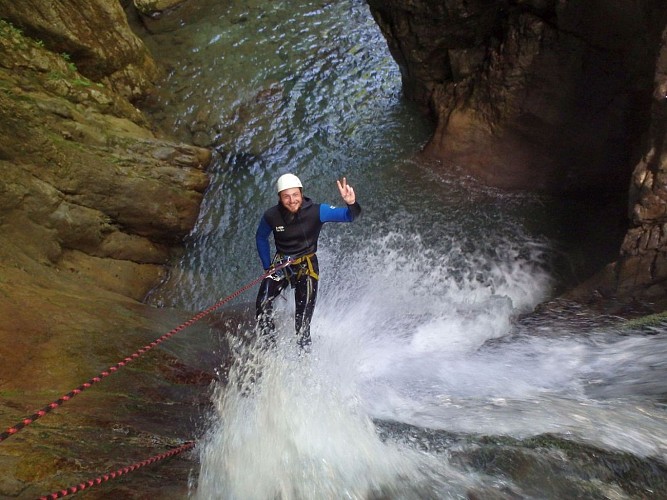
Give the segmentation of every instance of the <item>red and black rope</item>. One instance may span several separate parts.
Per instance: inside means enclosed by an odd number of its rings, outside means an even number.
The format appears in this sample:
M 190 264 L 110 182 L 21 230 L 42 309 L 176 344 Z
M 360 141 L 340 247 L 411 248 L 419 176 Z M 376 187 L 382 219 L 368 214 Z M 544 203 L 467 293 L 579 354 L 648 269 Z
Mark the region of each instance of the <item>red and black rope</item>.
M 193 448 L 196 444 L 193 442 L 189 442 L 169 451 L 114 471 L 67 488 L 62 490 L 57 491 L 39 498 L 39 500 L 48 500 L 60 498 L 69 495 L 77 493 L 85 489 L 95 486 L 112 479 L 116 478 L 145 466 L 181 453 Z
M 63 404 L 101 380 L 116 372 L 120 368 L 135 360 L 148 351 L 211 313 L 224 304 L 228 302 L 274 273 L 290 264 L 290 260 L 276 266 L 230 295 L 219 301 L 157 339 L 89 380 L 88 381 L 37 411 L 32 415 L 17 423 L 0 434 L 0 442 L 15 434 L 35 421 Z

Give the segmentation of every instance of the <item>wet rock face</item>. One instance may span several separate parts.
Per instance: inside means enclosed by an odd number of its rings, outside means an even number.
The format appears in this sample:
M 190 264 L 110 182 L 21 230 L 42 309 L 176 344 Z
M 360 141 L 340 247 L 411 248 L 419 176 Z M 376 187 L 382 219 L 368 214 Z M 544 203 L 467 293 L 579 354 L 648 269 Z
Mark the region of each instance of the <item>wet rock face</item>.
M 639 140 L 647 127 L 655 59 L 667 8 L 665 1 L 620 2 L 584 1 L 500 1 L 368 0 L 369 5 L 401 70 L 406 96 L 422 105 L 435 119 L 438 127 L 424 153 L 441 161 L 444 167 L 458 166 L 487 184 L 503 187 L 558 192 L 592 192 L 626 190 Z
M 70 0 L 54 2 L 46 2 L 39 0 L 27 0 L 19 2 L 11 0 L 0 0 L 0 16 L 29 36 L 43 42 L 44 47 L 55 53 L 67 54 L 76 65 L 81 74 L 94 81 L 103 83 L 116 92 L 132 100 L 141 98 L 152 88 L 159 72 L 154 60 L 141 40 L 131 31 L 120 3 L 116 0 Z
M 652 95 L 651 122 L 645 152 L 635 167 L 630 186 L 630 217 L 632 225 L 625 237 L 621 250 L 621 257 L 615 268 L 616 286 L 621 293 L 636 293 L 639 285 L 641 295 L 651 299 L 659 300 L 667 295 L 667 156 L 666 152 L 667 136 L 667 29 L 663 34 L 661 49 L 656 66 L 654 91 Z
M 667 21 L 667 0 L 653 0 L 609 2 L 582 0 L 493 1 L 489 0 L 366 0 L 402 72 L 404 95 L 422 106 L 436 121 L 436 131 L 423 152 L 441 167 L 474 176 L 483 183 L 494 186 L 590 196 L 630 191 L 630 228 L 623 243 L 620 259 L 574 293 L 578 296 L 632 296 L 652 300 L 667 296 L 667 165 L 663 151 L 667 126 L 667 58 L 663 30 Z
M 162 12 L 169 10 L 185 2 L 185 0 L 132 0 L 134 7 L 142 14 L 151 17 L 159 17 Z
M 0 247 L 15 247 L 38 263 L 80 274 L 107 289 L 138 300 L 161 278 L 171 254 L 194 225 L 208 178 L 204 170 L 210 159 L 210 151 L 156 137 L 143 116 L 128 100 L 100 82 L 95 82 L 78 72 L 76 63 L 47 49 L 44 42 L 27 37 L 16 26 L 0 21 L 0 153 L 0 221 L 3 225 Z M 11 254 L 2 264 L 10 265 L 15 259 Z
M 165 273 L 169 262 L 180 249 L 183 237 L 193 228 L 208 179 L 205 169 L 211 158 L 210 151 L 159 136 L 131 101 L 149 91 L 156 67 L 145 48 L 129 30 L 116 0 L 0 2 L 0 297 L 0 414 L 6 427 L 33 413 L 34 409 L 78 385 L 186 320 L 182 314 L 147 306 L 139 302 Z M 62 409 L 3 444 L 0 454 L 0 497 L 32 498 L 114 469 L 128 458 L 118 451 L 120 447 L 144 457 L 164 452 L 173 440 L 192 438 L 189 426 L 197 411 L 192 402 L 206 404 L 206 374 L 200 374 L 202 357 L 211 350 L 205 334 L 192 356 L 184 360 L 182 347 L 178 357 L 156 349 L 159 359 L 138 360 L 99 391 L 91 390 L 79 407 Z M 184 498 L 190 463 L 174 468 L 171 482 L 160 478 L 153 486 L 141 485 L 145 494 L 160 498 Z M 120 488 L 100 496 L 126 498 L 136 492 Z M 118 404 L 119 393 L 132 399 L 131 405 Z M 179 377 L 164 367 L 177 366 Z M 194 345 L 191 336 L 185 346 Z

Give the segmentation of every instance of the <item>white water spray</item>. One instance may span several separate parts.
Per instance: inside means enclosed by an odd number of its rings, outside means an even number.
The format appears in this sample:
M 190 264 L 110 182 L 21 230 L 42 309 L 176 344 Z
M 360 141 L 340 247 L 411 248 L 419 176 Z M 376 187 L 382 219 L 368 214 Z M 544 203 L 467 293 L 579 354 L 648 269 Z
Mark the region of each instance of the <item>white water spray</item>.
M 372 420 L 373 400 L 386 391 L 385 381 L 391 379 L 407 387 L 428 377 L 437 367 L 430 365 L 429 352 L 447 350 L 454 355 L 474 350 L 487 339 L 506 335 L 514 308 L 513 298 L 524 307 L 531 283 L 518 283 L 531 274 L 516 272 L 521 278 L 511 276 L 512 269 L 520 270 L 522 266 L 489 266 L 490 272 L 480 283 L 478 276 L 450 278 L 443 268 L 451 264 L 445 257 L 440 263 L 400 257 L 392 247 L 403 246 L 402 238 L 395 233 L 368 247 L 383 251 L 358 253 L 350 266 L 337 268 L 335 280 L 324 281 L 312 329 L 314 342 L 311 353 L 299 356 L 293 338 L 292 299 L 279 302 L 277 309 L 279 331 L 286 332 L 276 349 L 266 352 L 256 348 L 238 348 L 238 362 L 232 369 L 229 386 L 216 388 L 213 398 L 216 408 L 210 431 L 201 446 L 201 466 L 196 497 L 234 499 L 403 498 L 463 496 L 475 481 L 449 467 L 445 456 L 428 455 L 408 446 L 381 439 Z M 322 269 L 333 269 L 335 255 L 325 248 L 321 252 Z M 422 259 L 432 254 L 417 240 L 407 242 Z M 388 272 L 360 273 L 360 269 L 383 269 Z M 451 335 L 466 329 L 468 337 Z M 377 381 L 379 393 L 373 393 Z
M 212 428 L 201 447 L 201 466 L 195 498 L 253 499 L 416 498 L 426 493 L 429 498 L 435 485 L 440 489 L 446 484 L 453 495 L 462 494 L 474 481 L 449 468 L 445 462 L 403 445 L 381 440 L 357 393 L 354 346 L 334 352 L 331 343 L 323 341 L 307 354 L 298 352 L 294 342 L 284 340 L 268 352 L 259 346 L 238 347 L 237 352 L 243 361 L 232 368 L 229 386 L 217 387 L 213 397 L 216 407 Z M 290 320 L 283 316 L 281 323 L 284 328 Z
M 380 438 L 374 419 L 392 421 L 465 435 L 505 435 L 521 438 L 553 432 L 613 450 L 629 451 L 640 456 L 667 457 L 667 424 L 663 413 L 649 404 L 623 400 L 596 400 L 586 393 L 611 372 L 618 357 L 647 347 L 643 340 L 601 343 L 546 324 L 548 335 L 512 337 L 513 318 L 543 300 L 550 284 L 549 276 L 539 267 L 541 246 L 525 259 L 518 258 L 510 243 L 496 245 L 492 259 L 481 254 L 438 253 L 426 247 L 419 238 L 395 233 L 355 250 L 353 260 L 337 251 L 343 247 L 330 238 L 320 252 L 323 281 L 312 329 L 314 344 L 310 354 L 299 356 L 293 337 L 293 300 L 280 301 L 277 310 L 279 330 L 284 333 L 275 351 L 242 351 L 228 387 L 217 387 L 214 396 L 216 411 L 201 448 L 201 469 L 196 497 L 204 499 L 425 498 L 461 498 L 484 481 L 479 477 L 458 470 L 449 463 L 445 450 L 424 452 L 407 443 Z

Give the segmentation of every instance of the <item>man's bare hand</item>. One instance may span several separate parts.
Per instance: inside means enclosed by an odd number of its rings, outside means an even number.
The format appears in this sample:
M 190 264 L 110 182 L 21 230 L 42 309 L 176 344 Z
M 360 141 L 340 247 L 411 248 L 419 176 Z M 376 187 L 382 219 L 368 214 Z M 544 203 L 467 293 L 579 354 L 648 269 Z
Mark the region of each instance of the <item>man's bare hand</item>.
M 337 180 L 337 184 L 340 194 L 342 198 L 346 204 L 351 205 L 355 203 L 356 199 L 353 187 L 347 184 L 347 181 L 345 177 L 343 177 L 342 180 Z

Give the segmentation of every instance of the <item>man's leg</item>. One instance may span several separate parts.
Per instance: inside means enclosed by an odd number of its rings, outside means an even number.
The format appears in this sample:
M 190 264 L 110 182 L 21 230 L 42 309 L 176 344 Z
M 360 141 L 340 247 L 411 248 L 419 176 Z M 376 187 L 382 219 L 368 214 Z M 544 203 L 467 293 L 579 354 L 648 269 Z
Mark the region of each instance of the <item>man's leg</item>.
M 285 288 L 289 283 L 287 279 L 275 280 L 270 277 L 266 277 L 261 283 L 256 300 L 256 316 L 258 323 L 260 334 L 267 337 L 272 343 L 275 343 L 275 325 L 273 319 L 273 301 Z
M 295 292 L 295 303 L 296 307 L 295 318 L 295 325 L 298 345 L 302 348 L 311 344 L 310 329 L 310 325 L 316 302 L 318 281 L 309 275 L 305 275 L 297 281 Z

